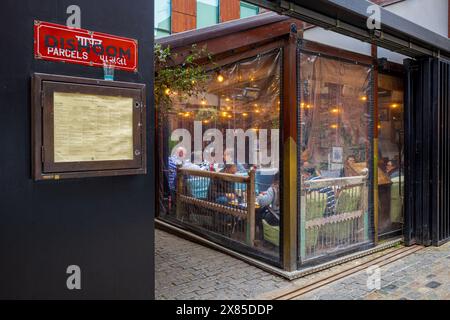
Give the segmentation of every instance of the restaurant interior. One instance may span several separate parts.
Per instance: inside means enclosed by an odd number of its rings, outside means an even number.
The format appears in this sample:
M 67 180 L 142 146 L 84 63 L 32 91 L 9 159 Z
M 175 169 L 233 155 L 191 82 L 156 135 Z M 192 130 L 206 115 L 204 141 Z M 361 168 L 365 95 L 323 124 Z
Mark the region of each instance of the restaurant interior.
M 284 59 L 288 42 L 274 36 L 272 46 L 266 44 L 259 49 L 244 49 L 253 52 L 243 59 L 242 54 L 228 53 L 227 62 L 210 69 L 207 89 L 197 96 L 181 100 L 172 92 L 173 107 L 160 114 L 161 127 L 158 148 L 160 171 L 160 201 L 158 218 L 206 238 L 223 246 L 281 267 L 283 257 L 285 188 L 283 170 L 292 161 L 296 161 L 298 188 L 296 193 L 298 210 L 297 245 L 299 268 L 305 263 L 332 259 L 338 256 L 373 246 L 375 234 L 382 239 L 401 235 L 403 227 L 403 125 L 403 82 L 401 66 L 390 62 L 382 65 L 371 57 L 301 40 L 301 35 L 296 43 L 295 62 Z M 297 123 L 297 158 L 287 157 L 283 152 L 283 127 L 291 116 Z M 290 67 L 296 75 L 295 92 L 283 90 L 286 85 L 286 70 Z M 293 112 L 283 112 L 287 100 L 286 91 L 296 95 L 297 105 Z M 179 135 L 180 129 L 189 135 Z M 216 33 L 212 39 L 221 39 Z

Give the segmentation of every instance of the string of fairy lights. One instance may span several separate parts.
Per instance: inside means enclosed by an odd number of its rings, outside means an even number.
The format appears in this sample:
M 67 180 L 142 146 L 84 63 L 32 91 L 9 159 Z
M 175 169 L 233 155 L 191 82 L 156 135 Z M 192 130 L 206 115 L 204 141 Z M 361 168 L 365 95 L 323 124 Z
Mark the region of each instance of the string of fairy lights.
M 333 115 L 336 116 L 335 121 L 328 126 L 332 129 L 338 129 L 340 128 L 339 123 L 339 118 L 343 111 L 344 111 L 344 107 L 340 105 L 331 108 L 329 112 Z M 310 110 L 314 108 L 312 104 L 301 102 L 299 107 L 303 110 Z M 389 105 L 389 107 L 393 110 L 398 109 L 402 107 L 402 103 L 398 102 L 394 102 Z M 363 102 L 367 102 L 368 101 L 368 97 L 364 95 L 359 97 L 359 100 Z M 381 124 L 378 124 L 378 129 L 382 128 Z
M 246 106 L 245 110 L 240 109 L 236 111 L 236 96 L 224 95 L 219 96 L 219 103 L 210 103 L 207 98 L 206 93 L 201 98 L 198 103 L 194 103 L 190 105 L 194 110 L 184 110 L 177 113 L 180 118 L 187 120 L 195 119 L 201 121 L 205 124 L 211 124 L 220 121 L 249 121 L 254 128 L 258 130 L 258 122 L 268 121 L 269 116 L 274 116 L 279 117 L 280 108 L 279 89 L 278 82 L 274 80 L 267 90 L 267 94 L 273 92 L 278 96 L 274 105 L 270 102 L 270 106 L 256 102 L 252 103 L 248 102 L 240 104 Z M 330 108 L 328 111 L 332 116 L 332 122 L 328 125 L 332 129 L 338 130 L 340 127 L 340 119 L 345 109 L 343 105 L 339 104 Z M 241 74 L 237 75 L 238 83 L 232 83 L 236 85 L 248 83 L 257 88 L 257 78 L 253 72 L 245 78 Z M 216 85 L 220 85 L 231 86 L 225 74 L 221 71 L 217 71 L 212 78 Z M 303 110 L 311 110 L 315 108 L 313 104 L 306 102 L 301 102 L 299 107 Z M 402 102 L 392 102 L 389 107 L 394 110 L 402 107 Z M 165 94 L 174 98 L 178 97 L 178 93 L 167 88 Z M 368 100 L 367 95 L 360 95 L 359 100 L 365 104 Z M 226 102 L 222 106 L 220 101 Z M 377 126 L 381 130 L 381 123 Z
M 236 111 L 236 101 L 235 97 L 222 95 L 219 99 L 226 102 L 223 106 L 219 106 L 209 103 L 205 93 L 204 96 L 200 98 L 199 103 L 190 105 L 198 110 L 180 111 L 176 114 L 182 119 L 188 120 L 193 119 L 204 122 L 202 124 L 209 124 L 219 120 L 226 121 L 242 120 L 244 121 L 248 119 L 252 122 L 253 129 L 259 130 L 258 122 L 266 120 L 269 113 L 278 117 L 279 117 L 280 105 L 280 101 L 278 97 L 276 100 L 276 104 L 274 108 L 268 108 L 265 106 L 255 102 L 246 110 L 239 112 Z M 226 81 L 225 75 L 221 72 L 217 72 L 215 76 L 215 81 L 217 85 L 223 85 Z M 178 93 L 167 87 L 165 94 L 173 98 L 177 97 Z M 251 74 L 247 79 L 248 82 L 253 83 L 257 82 L 254 74 Z M 272 83 L 269 89 L 278 94 L 276 84 Z M 245 81 L 241 74 L 238 78 L 240 83 Z M 254 83 L 252 87 L 258 87 Z

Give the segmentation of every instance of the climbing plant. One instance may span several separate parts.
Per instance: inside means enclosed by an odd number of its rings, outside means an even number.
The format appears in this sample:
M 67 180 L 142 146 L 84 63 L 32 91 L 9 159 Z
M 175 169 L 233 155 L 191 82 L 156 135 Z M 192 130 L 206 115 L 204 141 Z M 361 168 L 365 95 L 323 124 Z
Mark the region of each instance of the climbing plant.
M 185 101 L 192 97 L 197 97 L 206 91 L 206 83 L 210 80 L 210 76 L 204 66 L 207 63 L 212 63 L 212 57 L 206 47 L 200 48 L 193 44 L 188 53 L 181 63 L 176 63 L 179 57 L 176 53 L 172 53 L 170 46 L 164 47 L 159 44 L 155 44 L 154 49 L 155 76 L 154 87 L 155 105 L 163 111 L 169 111 L 172 107 L 174 99 L 181 101 Z

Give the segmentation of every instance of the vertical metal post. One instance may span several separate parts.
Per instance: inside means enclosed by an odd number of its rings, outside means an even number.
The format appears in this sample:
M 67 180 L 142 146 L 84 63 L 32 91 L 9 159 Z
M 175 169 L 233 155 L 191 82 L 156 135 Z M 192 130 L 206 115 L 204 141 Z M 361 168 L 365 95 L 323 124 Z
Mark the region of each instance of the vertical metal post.
M 440 197 L 439 193 L 442 187 L 440 179 L 440 167 L 442 164 L 440 160 L 442 149 L 442 144 L 440 134 L 444 127 L 442 125 L 440 119 L 440 94 L 443 94 L 443 85 L 441 81 L 441 62 L 437 59 L 433 59 L 431 65 L 432 70 L 431 77 L 432 85 L 430 109 L 431 107 L 431 121 L 430 132 L 431 146 L 432 150 L 431 155 L 430 180 L 431 178 L 430 195 L 431 201 L 430 205 L 431 209 L 430 214 L 430 237 L 429 241 L 436 245 L 438 244 L 440 238 L 439 233 L 441 225 L 440 216 L 442 209 L 439 202 Z
M 373 43 L 371 49 L 374 67 L 373 72 L 373 83 L 372 87 L 373 93 L 373 102 L 374 106 L 373 118 L 374 116 L 373 122 L 374 126 L 373 131 L 373 165 L 373 182 L 368 182 L 373 184 L 373 214 L 374 244 L 378 244 L 378 240 L 379 234 L 378 230 L 379 226 L 379 205 L 378 182 L 378 153 L 379 131 L 379 115 L 378 111 L 379 107 L 378 90 L 378 57 L 377 46 Z
M 254 246 L 255 234 L 255 200 L 256 202 L 255 195 L 255 171 L 253 167 L 249 172 L 249 182 L 247 188 L 247 208 L 248 212 L 247 223 L 247 244 L 252 247 Z M 264 232 L 261 229 L 260 232 Z
M 181 220 L 182 216 L 181 203 L 180 195 L 181 196 L 183 188 L 183 175 L 181 172 L 181 166 L 177 166 L 176 175 L 176 195 L 175 193 L 176 201 L 176 214 L 177 220 Z
M 414 136 L 414 124 L 415 114 L 413 90 L 414 90 L 414 73 L 415 66 L 413 60 L 404 60 L 404 65 L 406 72 L 405 80 L 404 103 L 405 108 L 404 112 L 405 134 L 405 152 L 404 150 L 405 157 L 404 161 L 405 171 L 404 204 L 405 208 L 404 221 L 405 223 L 404 232 L 405 245 L 412 245 L 415 243 L 414 224 L 414 215 L 415 211 L 414 196 L 415 185 L 414 170 L 416 162 L 415 161 L 415 146 L 416 142 Z
M 297 196 L 297 128 L 297 114 L 298 110 L 297 91 L 297 28 L 295 24 L 291 24 L 291 31 L 288 42 L 283 50 L 282 91 L 282 153 L 283 157 L 282 174 L 282 257 L 283 268 L 288 271 L 293 271 L 297 269 L 298 245 Z
M 433 116 L 432 114 L 434 101 L 432 101 L 433 93 L 433 87 L 435 86 L 435 82 L 433 82 L 433 76 L 434 72 L 433 67 L 433 58 L 427 58 L 423 60 L 422 68 L 421 82 L 422 88 L 422 101 L 421 105 L 422 109 L 422 116 L 421 120 L 423 129 L 422 150 L 422 168 L 423 172 L 422 181 L 423 186 L 422 190 L 423 192 L 421 213 L 422 217 L 421 222 L 421 237 L 423 245 L 430 245 L 431 235 L 431 217 L 432 195 L 432 145 L 434 137 L 432 137 Z

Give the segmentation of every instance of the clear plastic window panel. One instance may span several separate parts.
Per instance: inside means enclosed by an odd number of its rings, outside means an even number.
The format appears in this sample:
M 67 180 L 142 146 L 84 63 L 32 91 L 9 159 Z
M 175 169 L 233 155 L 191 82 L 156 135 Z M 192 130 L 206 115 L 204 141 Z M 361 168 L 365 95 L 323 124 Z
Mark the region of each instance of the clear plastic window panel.
M 279 172 L 280 124 L 281 50 L 277 49 L 254 57 L 225 66 L 211 72 L 206 91 L 195 97 L 180 101 L 178 93 L 173 93 L 171 109 L 163 111 L 159 122 L 162 139 L 159 157 L 162 170 L 161 183 L 160 214 L 162 218 L 171 219 L 218 239 L 231 246 L 235 243 L 246 246 L 270 257 L 279 258 L 280 238 L 280 208 L 281 196 Z
M 300 159 L 299 176 L 301 180 L 300 201 L 300 226 L 299 252 L 302 261 L 333 255 L 350 249 L 370 241 L 369 206 L 369 165 L 371 149 L 369 130 L 370 113 L 369 98 L 371 68 L 363 65 L 301 52 L 299 65 L 300 83 Z
M 404 191 L 404 119 L 403 115 L 404 111 L 403 95 L 404 96 L 403 77 L 384 74 L 379 74 L 378 81 L 378 112 L 379 116 L 378 131 L 378 153 L 377 157 L 378 161 L 378 210 L 379 214 L 378 231 L 380 236 L 390 236 L 398 234 L 403 229 L 404 213 L 403 215 Z

